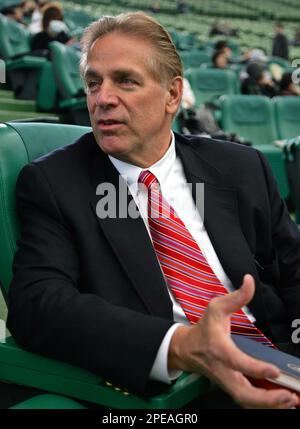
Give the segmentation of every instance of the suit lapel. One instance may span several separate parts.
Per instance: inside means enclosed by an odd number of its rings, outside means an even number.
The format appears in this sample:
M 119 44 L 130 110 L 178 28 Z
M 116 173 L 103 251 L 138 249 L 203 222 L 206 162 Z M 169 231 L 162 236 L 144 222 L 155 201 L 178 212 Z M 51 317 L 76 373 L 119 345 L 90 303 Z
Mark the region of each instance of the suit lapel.
M 130 217 L 102 218 L 96 215 L 96 208 L 101 196 L 96 194 L 96 189 L 99 184 L 109 182 L 113 185 L 116 190 L 116 195 L 117 209 L 119 206 L 119 201 L 120 175 L 108 159 L 97 146 L 92 161 L 92 185 L 95 192 L 91 199 L 91 204 L 93 211 L 97 217 L 101 228 L 116 256 L 127 274 L 149 313 L 156 316 L 173 319 L 172 305 L 162 273 L 148 233 L 143 220 L 140 216 L 134 219 Z M 138 212 L 132 197 L 130 193 L 128 196 L 128 204 L 134 205 Z M 124 183 L 120 186 L 127 191 L 127 187 Z
M 209 163 L 200 156 L 201 151 L 192 149 L 188 144 L 176 144 L 176 150 L 182 161 L 188 183 L 192 183 L 193 197 L 195 202 L 198 206 L 199 213 L 204 213 L 204 224 L 213 246 L 223 268 L 235 288 L 239 289 L 244 275 L 248 273 L 254 277 L 257 286 L 260 282 L 254 259 L 240 225 L 239 212 L 236 189 L 231 185 L 226 185 L 225 179 L 225 175 L 218 171 L 213 165 Z M 264 310 L 261 303 L 259 288 L 260 287 L 256 287 L 254 296 L 252 300 L 248 305 L 250 309 L 260 320 L 264 320 Z M 195 191 L 197 183 L 204 183 L 204 209 L 200 206 Z

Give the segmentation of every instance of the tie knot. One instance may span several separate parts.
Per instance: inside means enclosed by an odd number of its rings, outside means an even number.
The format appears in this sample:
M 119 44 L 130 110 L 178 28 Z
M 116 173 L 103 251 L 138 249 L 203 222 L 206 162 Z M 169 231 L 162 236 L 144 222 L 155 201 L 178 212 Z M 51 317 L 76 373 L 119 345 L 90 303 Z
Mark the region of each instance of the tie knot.
M 159 182 L 155 175 L 150 172 L 151 171 L 146 170 L 141 172 L 138 179 L 138 183 L 142 183 L 149 189 L 154 185 L 158 185 L 159 183 Z

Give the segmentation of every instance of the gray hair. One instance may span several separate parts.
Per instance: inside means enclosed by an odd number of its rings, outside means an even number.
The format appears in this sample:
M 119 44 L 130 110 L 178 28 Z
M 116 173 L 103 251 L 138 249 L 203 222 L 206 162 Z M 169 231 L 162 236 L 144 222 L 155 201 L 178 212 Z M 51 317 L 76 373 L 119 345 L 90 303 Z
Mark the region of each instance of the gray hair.
M 164 28 L 161 24 L 151 17 L 142 12 L 136 12 L 132 13 L 123 13 L 116 16 L 105 16 L 90 24 L 86 29 L 81 40 L 81 45 L 82 53 L 80 63 L 80 74 L 84 77 L 87 61 L 87 57 L 90 49 L 96 40 L 110 33 L 117 32 L 149 41 L 155 49 L 155 55 L 149 59 L 150 68 L 156 80 L 161 83 L 166 83 L 171 79 L 177 76 L 183 76 L 182 64 L 178 53 L 169 33 Z

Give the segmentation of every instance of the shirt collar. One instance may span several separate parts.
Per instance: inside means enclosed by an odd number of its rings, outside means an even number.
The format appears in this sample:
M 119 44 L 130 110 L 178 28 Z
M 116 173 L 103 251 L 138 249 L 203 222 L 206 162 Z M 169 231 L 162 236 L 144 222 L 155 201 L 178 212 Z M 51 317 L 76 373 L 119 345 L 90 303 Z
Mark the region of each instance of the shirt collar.
M 109 154 L 109 159 L 122 177 L 126 182 L 132 193 L 136 195 L 137 189 L 137 185 L 139 176 L 142 171 L 147 170 L 154 174 L 160 183 L 162 187 L 166 180 L 176 160 L 175 139 L 173 132 L 171 132 L 172 136 L 171 143 L 167 151 L 160 160 L 151 166 L 145 169 L 139 167 L 129 163 L 120 160 L 113 157 Z

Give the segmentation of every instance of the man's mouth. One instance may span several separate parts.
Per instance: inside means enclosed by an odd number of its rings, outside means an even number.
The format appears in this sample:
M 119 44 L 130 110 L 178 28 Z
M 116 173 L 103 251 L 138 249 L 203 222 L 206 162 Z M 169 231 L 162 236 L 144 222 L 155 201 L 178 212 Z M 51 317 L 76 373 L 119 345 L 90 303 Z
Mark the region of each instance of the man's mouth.
M 118 129 L 120 127 L 125 123 L 123 122 L 118 120 L 112 119 L 101 119 L 98 121 L 98 125 L 100 129 L 101 130 L 106 131 Z

